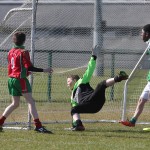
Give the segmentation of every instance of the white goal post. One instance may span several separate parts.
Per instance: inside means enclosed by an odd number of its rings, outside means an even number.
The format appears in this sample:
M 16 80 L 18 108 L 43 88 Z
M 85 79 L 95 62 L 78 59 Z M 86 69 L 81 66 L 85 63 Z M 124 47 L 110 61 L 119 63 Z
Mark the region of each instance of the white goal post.
M 2 22 L 1 21 L 1 26 L 2 28 L 5 27 L 6 22 L 12 17 L 16 15 L 16 13 L 21 12 L 25 12 L 29 11 L 32 15 L 25 19 L 26 20 L 22 22 L 8 37 L 6 37 L 0 45 L 0 47 L 2 47 L 6 44 L 4 43 L 7 42 L 14 32 L 20 29 L 20 27 L 26 23 L 30 18 L 32 18 L 31 21 L 32 19 L 31 23 L 32 21 L 31 30 L 31 59 L 32 63 L 35 63 L 33 62 L 34 58 L 34 53 L 35 45 L 34 47 L 35 31 L 35 21 L 36 9 L 35 11 L 36 7 L 36 1 L 34 0 L 32 2 L 32 8 L 25 8 L 26 4 L 29 2 L 30 4 L 30 1 L 27 1 L 27 3 L 23 4 L 20 8 L 14 8 L 8 11 L 8 12 L 5 16 Z M 11 122 L 7 122 L 4 124 L 8 126 L 4 127 L 4 128 L 9 129 L 25 129 L 23 130 L 30 129 L 31 127 L 31 116 L 28 110 L 28 120 L 27 120 L 24 122 L 17 122 L 19 121 Z M 33 78 L 33 75 L 31 74 L 29 78 L 29 80 L 32 87 Z M 20 125 L 23 127 L 16 127 L 18 126 L 12 127 L 9 126 L 12 125 Z M 24 8 L 22 8 L 23 6 Z
M 149 43 L 147 47 L 141 56 L 137 63 L 131 72 L 129 76 L 128 80 L 126 80 L 124 87 L 124 93 L 123 102 L 122 115 L 122 119 L 123 121 L 127 119 L 127 112 L 126 114 L 127 109 L 127 105 L 128 97 L 127 99 L 128 91 L 128 84 L 133 76 L 134 76 L 134 74 L 136 70 L 139 66 L 140 64 L 143 60 L 145 56 L 150 49 L 150 45 Z M 145 123 L 145 124 L 149 124 L 147 123 Z M 144 121 L 143 123 L 144 125 Z

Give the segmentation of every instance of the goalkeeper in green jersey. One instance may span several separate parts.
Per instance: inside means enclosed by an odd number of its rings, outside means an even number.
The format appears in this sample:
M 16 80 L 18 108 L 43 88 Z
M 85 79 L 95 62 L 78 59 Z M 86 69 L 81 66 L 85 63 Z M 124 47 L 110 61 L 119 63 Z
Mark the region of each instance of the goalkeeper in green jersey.
M 85 129 L 80 118 L 80 114 L 83 113 L 96 113 L 101 110 L 105 102 L 105 89 L 108 87 L 113 85 L 117 82 L 119 82 L 128 78 L 128 75 L 123 71 L 121 71 L 119 75 L 109 79 L 103 81 L 98 84 L 95 90 L 91 87 L 89 83 L 96 66 L 96 62 L 97 54 L 96 56 L 98 46 L 94 46 L 96 47 L 92 50 L 92 55 L 88 64 L 87 70 L 86 70 L 81 79 L 78 75 L 72 75 L 68 76 L 67 81 L 67 86 L 72 90 L 71 99 L 71 103 L 72 109 L 71 107 L 72 123 L 72 128 L 69 128 L 69 130 L 76 131 L 81 131 L 85 130 Z
M 143 91 L 140 97 L 139 96 L 139 100 L 137 104 L 136 110 L 135 110 L 134 114 L 130 120 L 121 121 L 120 123 L 121 123 L 126 126 L 133 127 L 135 126 L 137 120 L 141 114 L 144 108 L 145 103 L 149 100 L 150 100 L 150 70 L 147 77 L 147 82 L 148 80 L 147 84 L 143 90 Z M 150 44 L 150 24 L 145 25 L 142 29 L 141 36 L 142 40 L 148 44 Z M 147 131 L 149 130 L 150 132 L 150 128 L 145 128 L 142 130 L 147 130 Z M 149 54 L 149 51 L 148 52 Z

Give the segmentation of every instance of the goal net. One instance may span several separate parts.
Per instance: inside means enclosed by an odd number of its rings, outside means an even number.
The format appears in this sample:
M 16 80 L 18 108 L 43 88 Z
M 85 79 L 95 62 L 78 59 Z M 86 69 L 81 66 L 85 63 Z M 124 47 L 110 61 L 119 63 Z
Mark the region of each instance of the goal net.
M 6 107 L 11 103 L 11 97 L 8 93 L 7 82 L 8 79 L 7 74 L 7 54 L 12 46 L 12 36 L 15 31 L 24 31 L 27 35 L 27 39 L 24 47 L 31 52 L 32 39 L 34 41 L 35 47 L 33 55 L 34 66 L 44 68 L 51 66 L 53 67 L 54 71 L 52 76 L 42 73 L 33 73 L 33 96 L 35 100 L 40 119 L 44 123 L 54 123 L 71 122 L 70 109 L 70 99 L 71 91 L 67 88 L 66 81 L 67 76 L 71 74 L 77 74 L 81 77 L 85 70 L 91 55 L 91 50 L 93 46 L 94 16 L 94 3 L 81 1 L 82 2 L 53 2 L 49 1 L 45 2 L 38 0 L 37 7 L 34 11 L 36 11 L 36 17 L 33 21 L 32 1 L 28 0 L 23 4 L 16 4 L 9 5 L 9 9 L 1 21 L 0 28 L 0 59 L 1 77 L 0 84 L 1 88 L 0 93 L 0 113 L 2 113 Z M 114 76 L 121 70 L 123 70 L 130 74 L 136 63 L 142 54 L 142 49 L 138 49 L 139 45 L 143 45 L 139 37 L 139 30 L 142 26 L 131 26 L 119 25 L 120 21 L 115 14 L 119 11 L 124 18 L 128 18 L 122 11 L 122 7 L 127 6 L 123 4 L 117 4 L 113 3 L 110 5 L 102 4 L 103 9 L 102 14 L 103 19 L 102 23 L 103 39 L 103 52 L 104 60 L 103 62 L 104 66 L 103 75 L 99 76 L 93 76 L 91 82 L 91 86 L 95 87 L 101 81 Z M 123 99 L 124 81 L 106 90 L 106 103 L 100 112 L 96 114 L 90 114 L 82 115 L 81 118 L 86 122 L 116 122 L 121 119 Z M 17 126 L 26 127 L 29 121 L 28 107 L 23 97 L 21 99 L 20 107 L 13 112 L 7 119 L 5 125 L 13 124 Z M 135 95 L 131 94 L 134 100 L 128 100 L 128 106 L 133 107 L 142 88 L 146 81 L 144 77 L 147 71 L 147 63 L 144 59 L 142 67 L 136 74 L 138 79 L 133 78 L 134 82 L 131 86 L 136 91 Z M 34 40 L 31 34 L 33 29 L 32 24 L 36 25 Z M 135 7 L 135 4 L 129 3 L 127 8 L 131 10 Z M 144 12 L 145 8 L 140 5 L 136 5 L 141 8 L 138 13 Z M 113 23 L 117 21 L 117 26 Z M 132 93 L 132 89 L 127 91 Z
M 122 120 L 125 120 L 130 117 L 130 119 L 133 115 L 135 111 L 138 101 L 143 90 L 147 83 L 147 77 L 148 73 L 147 66 L 149 69 L 149 66 L 148 65 L 150 60 L 149 57 L 150 54 L 149 53 L 150 46 L 149 44 L 141 56 L 138 60 L 135 66 L 131 72 L 128 79 L 125 83 L 124 88 L 124 98 L 123 105 Z M 149 124 L 150 122 L 150 120 L 148 116 L 149 114 L 149 110 L 150 104 L 148 103 L 146 103 L 143 112 L 143 114 L 145 114 L 140 116 L 140 120 L 138 123 L 142 124 L 143 123 Z

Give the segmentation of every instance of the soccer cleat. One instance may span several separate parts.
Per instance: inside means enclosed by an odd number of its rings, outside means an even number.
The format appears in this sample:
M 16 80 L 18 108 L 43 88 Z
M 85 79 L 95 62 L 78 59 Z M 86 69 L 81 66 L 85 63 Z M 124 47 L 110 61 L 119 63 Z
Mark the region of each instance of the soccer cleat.
M 65 128 L 65 130 L 76 131 L 84 131 L 85 129 L 85 127 L 83 125 L 81 120 L 79 119 L 77 120 L 72 122 L 72 127 L 70 128 Z
M 124 126 L 135 127 L 135 123 L 133 123 L 128 120 L 124 121 L 120 121 L 120 123 L 124 125 Z
M 74 131 L 84 131 L 85 129 L 85 127 L 83 125 L 81 120 L 79 119 L 77 120 L 72 122 L 72 126 L 71 130 Z
M 124 80 L 128 79 L 128 74 L 127 76 L 126 72 L 122 71 L 121 70 L 118 77 L 121 81 Z
M 71 130 L 74 131 L 84 131 L 85 129 L 86 128 L 82 125 L 74 127 L 72 127 Z
M 43 126 L 39 128 L 36 127 L 34 130 L 40 133 L 44 133 L 53 134 L 52 132 L 48 130 L 44 127 Z
M 119 75 L 114 78 L 115 82 L 121 82 L 123 80 L 127 80 L 128 79 L 128 75 L 123 71 L 120 71 Z

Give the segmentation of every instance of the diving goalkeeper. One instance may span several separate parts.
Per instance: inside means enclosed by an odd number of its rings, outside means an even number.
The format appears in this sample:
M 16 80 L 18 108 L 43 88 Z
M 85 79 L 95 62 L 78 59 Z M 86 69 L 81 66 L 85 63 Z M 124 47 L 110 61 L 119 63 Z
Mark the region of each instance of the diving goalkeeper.
M 87 113 L 95 113 L 99 112 L 102 108 L 105 102 L 105 89 L 108 87 L 113 85 L 117 82 L 119 82 L 128 78 L 128 76 L 124 71 L 120 71 L 119 75 L 118 75 L 113 78 L 108 79 L 103 81 L 99 83 L 95 89 L 95 90 L 91 87 L 89 83 L 95 69 L 97 54 L 96 56 L 98 46 L 95 46 L 94 50 L 93 48 L 92 51 L 92 55 L 88 64 L 87 70 L 86 70 L 81 79 L 78 75 L 71 75 L 67 77 L 67 85 L 70 89 L 72 91 L 71 98 L 71 103 L 72 109 L 71 107 L 72 122 L 72 126 L 70 129 L 70 130 L 75 131 L 84 131 L 85 129 L 80 118 L 80 114 Z

